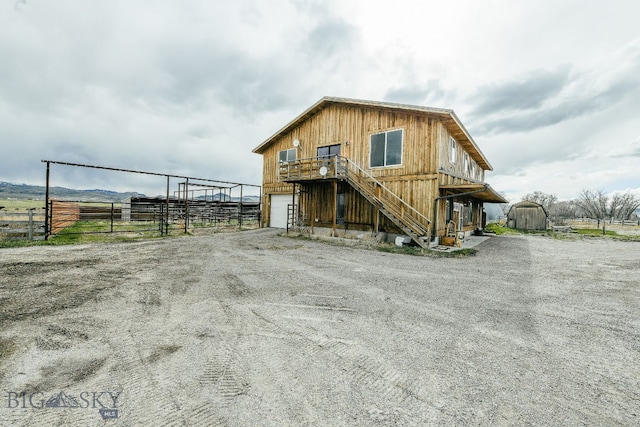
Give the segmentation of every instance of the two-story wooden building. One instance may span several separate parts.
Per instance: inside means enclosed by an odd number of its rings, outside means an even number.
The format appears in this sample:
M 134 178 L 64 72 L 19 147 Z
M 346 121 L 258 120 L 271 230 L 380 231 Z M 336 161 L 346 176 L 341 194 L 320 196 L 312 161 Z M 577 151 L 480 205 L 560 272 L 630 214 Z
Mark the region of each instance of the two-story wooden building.
M 335 236 L 350 230 L 406 234 L 419 244 L 426 247 L 436 237 L 445 235 L 449 223 L 453 221 L 458 232 L 468 233 L 483 226 L 483 202 L 507 202 L 484 181 L 485 171 L 492 170 L 490 163 L 452 110 L 330 97 L 324 97 L 253 150 L 263 156 L 263 188 L 262 225 L 271 227 L 304 226 L 315 232 L 327 230 Z

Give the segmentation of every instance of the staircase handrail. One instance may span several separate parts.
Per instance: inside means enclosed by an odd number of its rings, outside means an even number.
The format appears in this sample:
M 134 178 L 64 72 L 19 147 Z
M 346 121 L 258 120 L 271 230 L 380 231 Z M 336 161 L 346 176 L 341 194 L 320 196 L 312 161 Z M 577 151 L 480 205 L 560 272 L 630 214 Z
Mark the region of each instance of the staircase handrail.
M 398 201 L 416 217 L 426 222 L 426 224 L 431 224 L 431 221 L 425 216 L 413 207 L 406 202 L 383 184 L 372 175 L 363 169 L 357 164 L 348 158 L 343 156 L 336 156 L 342 161 L 346 162 L 348 168 L 352 168 L 361 175 L 370 180 L 381 188 L 385 193 Z

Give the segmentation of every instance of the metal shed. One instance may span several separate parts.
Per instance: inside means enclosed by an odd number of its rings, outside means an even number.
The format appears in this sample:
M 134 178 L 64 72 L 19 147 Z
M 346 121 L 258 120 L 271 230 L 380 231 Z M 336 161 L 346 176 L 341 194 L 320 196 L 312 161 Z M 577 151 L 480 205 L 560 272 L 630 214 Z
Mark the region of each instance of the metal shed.
M 512 206 L 508 212 L 506 225 L 510 228 L 528 230 L 546 230 L 547 226 L 548 214 L 545 208 L 541 205 L 537 203 L 529 201 L 522 201 Z

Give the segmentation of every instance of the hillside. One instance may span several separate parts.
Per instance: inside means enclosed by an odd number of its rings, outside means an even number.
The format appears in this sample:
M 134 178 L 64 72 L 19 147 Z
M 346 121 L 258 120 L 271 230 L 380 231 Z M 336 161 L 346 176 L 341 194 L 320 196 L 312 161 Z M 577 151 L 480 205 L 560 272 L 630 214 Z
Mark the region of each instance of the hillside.
M 89 201 L 95 201 L 118 202 L 132 196 L 144 196 L 143 194 L 132 192 L 121 193 L 107 190 L 97 189 L 81 190 L 62 187 L 50 187 L 49 191 L 50 197 L 68 200 Z M 0 199 L 21 199 L 44 200 L 46 189 L 44 186 L 36 186 L 24 184 L 17 184 L 6 182 L 0 182 Z
M 145 194 L 134 192 L 116 192 L 107 190 L 97 189 L 81 190 L 62 187 L 50 187 L 50 198 L 57 198 L 65 200 L 84 201 L 119 202 L 129 197 L 145 197 Z M 0 199 L 37 200 L 45 200 L 45 186 L 35 186 L 23 184 L 16 184 L 0 181 Z M 213 200 L 230 201 L 237 202 L 241 199 L 235 196 L 230 198 L 227 194 L 219 193 L 213 196 Z M 260 197 L 253 195 L 247 195 L 242 198 L 243 202 L 259 202 Z M 205 199 L 201 196 L 196 199 Z

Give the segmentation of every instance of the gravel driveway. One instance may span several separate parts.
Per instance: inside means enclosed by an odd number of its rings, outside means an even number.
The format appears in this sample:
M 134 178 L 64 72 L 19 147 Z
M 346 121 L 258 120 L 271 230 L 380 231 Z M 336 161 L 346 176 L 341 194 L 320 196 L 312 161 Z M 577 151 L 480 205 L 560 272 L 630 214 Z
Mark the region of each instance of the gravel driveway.
M 116 426 L 413 426 L 436 425 L 640 425 L 640 244 L 598 239 L 557 240 L 537 236 L 493 237 L 476 247 L 478 255 L 462 258 L 414 257 L 277 236 L 276 230 L 263 230 L 118 244 L 0 249 L 0 342 L 1 426 L 99 425 Z

